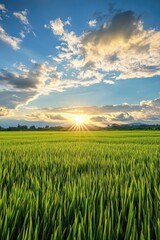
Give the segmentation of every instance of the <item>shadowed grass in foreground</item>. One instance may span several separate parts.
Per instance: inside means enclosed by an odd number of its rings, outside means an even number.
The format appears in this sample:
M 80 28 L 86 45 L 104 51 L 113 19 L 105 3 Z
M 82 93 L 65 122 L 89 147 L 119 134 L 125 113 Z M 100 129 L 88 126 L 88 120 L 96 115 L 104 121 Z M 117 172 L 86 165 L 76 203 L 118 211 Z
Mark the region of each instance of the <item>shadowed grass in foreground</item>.
M 82 239 L 86 240 L 91 239 L 103 240 L 108 239 L 142 239 L 146 240 L 151 239 L 160 239 L 160 135 L 158 131 L 147 131 L 103 132 L 77 132 L 4 132 L 0 133 L 0 239 L 17 239 L 21 240 L 38 239 Z

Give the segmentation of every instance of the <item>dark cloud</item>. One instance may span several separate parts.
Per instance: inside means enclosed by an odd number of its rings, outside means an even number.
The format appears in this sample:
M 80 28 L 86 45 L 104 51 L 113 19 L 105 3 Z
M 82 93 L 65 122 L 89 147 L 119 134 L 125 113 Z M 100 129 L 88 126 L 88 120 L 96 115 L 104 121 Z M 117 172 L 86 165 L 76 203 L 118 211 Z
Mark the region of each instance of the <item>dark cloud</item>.
M 108 57 L 108 60 L 111 62 L 109 63 L 113 63 L 118 60 L 117 54 L 115 52 L 114 54 Z
M 104 24 L 103 23 L 102 29 L 105 29 L 109 32 L 108 33 L 114 36 L 121 36 L 125 38 L 126 40 L 130 38 L 130 37 L 138 28 L 139 17 L 137 17 L 133 11 L 124 11 L 126 12 L 122 12 L 115 15 L 110 23 L 109 27 L 108 27 Z M 105 30 L 104 31 L 105 34 Z
M 91 121 L 99 123 L 105 123 L 107 121 L 106 117 L 102 116 L 97 116 L 90 118 Z
M 36 73 L 32 73 L 25 75 L 20 75 L 13 73 L 10 72 L 6 70 L 2 69 L 0 72 L 0 81 L 2 84 L 6 84 L 5 83 L 14 87 L 18 89 L 26 89 L 24 90 L 36 88 L 38 84 L 38 79 Z
M 59 114 L 55 115 L 51 114 L 46 114 L 46 117 L 49 119 L 58 121 L 57 120 L 63 121 L 67 120 L 67 119 L 63 117 L 63 116 Z
M 48 110 L 48 112 L 42 111 L 41 112 L 37 112 L 33 114 L 28 115 L 26 116 L 30 118 L 28 119 L 35 119 L 33 120 L 37 119 L 43 121 L 49 121 L 58 122 L 56 121 L 60 122 L 63 122 L 67 120 L 66 118 L 59 114 L 50 113 Z
M 134 120 L 133 116 L 132 116 L 126 112 L 125 113 L 121 113 L 116 116 L 115 115 L 112 119 L 112 121 L 125 122 L 125 121 L 129 122 Z
M 34 99 L 37 93 L 36 91 L 27 92 L 21 91 L 22 92 L 18 91 L 20 92 L 14 91 L 9 91 L 5 90 L 0 92 L 0 105 L 10 109 L 16 108 L 18 106 L 22 104 L 25 104 L 32 99 Z
M 46 64 L 42 64 L 34 63 L 33 66 L 33 68 L 29 70 L 27 69 L 21 69 L 20 73 L 16 72 L 11 72 L 5 69 L 1 69 L 0 72 L 0 82 L 3 84 L 7 84 L 17 89 L 23 89 L 25 90 L 36 89 L 41 85 L 48 79 L 52 77 L 52 78 L 57 77 L 56 75 L 55 68 L 53 67 L 47 66 Z
M 83 40 L 83 44 L 85 44 L 88 42 L 94 42 L 94 44 L 95 46 L 99 44 L 105 44 L 105 45 L 109 43 L 114 39 L 120 37 L 121 37 L 127 41 L 132 35 L 133 33 L 134 32 L 138 30 L 138 27 L 139 17 L 137 17 L 133 11 L 124 11 L 126 12 L 122 12 L 115 15 L 110 22 L 106 22 L 101 25 L 100 29 L 99 29 L 95 31 L 88 32 L 84 38 Z
M 53 90 L 58 91 L 58 85 L 55 83 L 57 82 L 59 77 L 58 72 L 57 72 L 55 67 L 51 66 L 47 63 L 41 64 L 36 63 L 32 63 L 32 68 L 30 69 L 26 68 L 23 64 L 16 66 L 16 71 L 12 72 L 6 69 L 1 69 L 0 72 L 0 84 L 1 88 L 0 95 L 0 105 L 9 108 L 14 108 L 21 105 L 24 105 L 31 101 L 39 96 L 44 93 L 48 93 Z

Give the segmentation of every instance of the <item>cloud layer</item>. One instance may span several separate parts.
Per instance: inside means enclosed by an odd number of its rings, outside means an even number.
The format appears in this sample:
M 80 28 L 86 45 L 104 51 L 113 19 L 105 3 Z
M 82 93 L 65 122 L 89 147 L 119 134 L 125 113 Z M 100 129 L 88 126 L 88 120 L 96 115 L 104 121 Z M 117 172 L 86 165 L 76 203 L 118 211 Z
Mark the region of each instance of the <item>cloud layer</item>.
M 39 120 L 47 122 L 56 122 L 68 124 L 73 122 L 76 115 L 84 115 L 87 124 L 93 124 L 103 126 L 110 124 L 116 123 L 120 124 L 125 123 L 132 123 L 136 122 L 149 123 L 156 123 L 154 124 L 160 123 L 160 98 L 146 101 L 142 101 L 138 104 L 127 104 L 127 103 L 119 105 L 108 105 L 100 107 L 96 106 L 84 107 L 74 107 L 58 108 L 54 108 L 34 109 L 35 113 L 27 114 L 25 117 L 31 121 L 39 121 Z

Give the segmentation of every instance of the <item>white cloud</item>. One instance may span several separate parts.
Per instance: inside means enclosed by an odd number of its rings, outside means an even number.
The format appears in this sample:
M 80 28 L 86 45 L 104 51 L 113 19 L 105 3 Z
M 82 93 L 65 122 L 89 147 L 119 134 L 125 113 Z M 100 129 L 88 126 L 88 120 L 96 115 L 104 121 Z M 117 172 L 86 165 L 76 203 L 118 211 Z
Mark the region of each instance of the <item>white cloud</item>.
M 19 19 L 24 25 L 29 25 L 29 22 L 27 17 L 28 11 L 27 9 L 23 10 L 25 11 L 15 12 L 12 14 Z
M 61 41 L 61 46 L 56 46 L 56 49 L 60 51 L 60 52 L 57 57 L 60 59 L 64 60 L 67 58 L 69 58 L 69 60 L 72 56 L 80 54 L 81 43 L 81 39 L 72 31 L 69 31 L 65 30 L 65 26 L 70 24 L 71 19 L 68 19 L 68 20 L 64 22 L 59 18 L 58 18 L 54 20 L 51 20 L 49 25 L 44 24 L 45 28 L 51 28 L 53 34 L 58 36 L 60 41 Z
M 22 39 L 25 38 L 25 33 L 26 32 L 22 31 L 18 34 L 20 35 Z
M 2 22 L 3 18 L 9 18 L 9 16 L 8 13 L 7 15 L 8 11 L 5 6 L 4 4 L 0 4 L 0 19 Z
M 21 43 L 21 39 L 19 39 L 19 38 L 8 35 L 2 27 L 0 25 L 0 40 L 11 46 L 14 50 L 18 50 L 20 48 L 19 45 Z
M 107 84 L 111 84 L 111 85 L 116 83 L 112 80 L 104 80 L 103 82 Z
M 160 31 L 153 29 L 144 29 L 143 23 L 140 18 L 135 15 L 132 11 L 125 11 L 117 14 L 109 21 L 102 24 L 100 28 L 93 31 L 88 32 L 84 33 L 82 43 L 83 43 L 84 57 L 86 65 L 91 64 L 98 69 L 108 73 L 113 71 L 117 72 L 117 80 L 121 79 L 136 78 L 147 77 L 151 77 L 156 75 L 160 75 L 160 35 Z
M 4 4 L 0 4 L 0 11 L 4 11 L 2 10 L 6 11 L 6 8 Z
M 34 31 L 33 32 L 32 27 L 30 23 L 29 24 L 28 15 L 29 12 L 26 8 L 25 10 L 17 12 L 13 12 L 13 15 L 22 23 L 24 28 L 22 28 L 24 29 L 19 32 L 21 33 L 19 33 L 22 39 L 26 37 L 26 34 L 30 33 L 31 31 L 32 33 L 36 38 L 36 35 Z
M 64 26 L 69 25 L 71 25 L 71 18 L 69 18 L 65 21 L 64 22 L 59 18 L 58 18 L 54 20 L 51 20 L 49 25 L 45 24 L 44 27 L 48 29 L 51 28 L 52 31 L 54 35 L 62 36 L 65 32 L 64 27 Z
M 140 102 L 140 106 L 145 107 L 151 107 L 160 108 L 160 98 L 156 98 L 158 99 L 150 100 L 144 100 Z
M 95 27 L 97 23 L 96 19 L 92 20 L 91 19 L 88 23 L 89 26 L 91 27 Z
M 119 80 L 133 78 L 145 78 L 160 75 L 160 32 L 154 29 L 145 30 L 141 18 L 131 11 L 124 12 L 116 13 L 110 21 L 105 22 L 98 28 L 94 30 L 85 32 L 78 36 L 72 31 L 68 31 L 66 28 L 66 22 L 63 22 L 60 18 L 50 21 L 50 25 L 45 27 L 52 29 L 53 34 L 57 35 L 61 45 L 56 46 L 57 51 L 57 55 L 52 57 L 53 61 L 63 67 L 64 75 L 67 79 L 71 79 L 71 76 L 74 76 L 75 82 L 79 82 L 78 84 L 82 86 L 91 85 L 102 81 L 105 83 L 114 85 L 115 80 Z M 96 21 L 92 20 L 89 25 L 94 25 Z
M 62 19 L 58 18 L 57 19 L 50 21 L 50 27 L 55 35 L 59 35 L 59 36 L 63 35 L 64 31 L 64 23 L 60 20 Z M 47 27 L 47 25 L 44 26 Z

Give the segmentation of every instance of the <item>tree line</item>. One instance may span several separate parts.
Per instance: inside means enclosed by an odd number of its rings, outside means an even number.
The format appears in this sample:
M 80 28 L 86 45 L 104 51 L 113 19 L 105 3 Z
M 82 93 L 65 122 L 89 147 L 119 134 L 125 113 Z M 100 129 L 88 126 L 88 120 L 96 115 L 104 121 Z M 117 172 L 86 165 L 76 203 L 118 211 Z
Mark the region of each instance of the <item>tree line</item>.
M 160 126 L 159 124 L 155 125 L 140 124 L 138 125 L 123 124 L 121 125 L 117 124 L 113 124 L 105 127 L 89 126 L 87 126 L 87 129 L 90 130 L 160 130 Z M 26 125 L 21 125 L 19 124 L 15 127 L 11 126 L 9 127 L 3 128 L 5 127 L 0 126 L 0 131 L 66 131 L 70 129 L 70 127 L 56 126 L 51 126 L 47 125 L 43 127 L 37 127 L 34 125 L 30 126 L 30 127 Z

